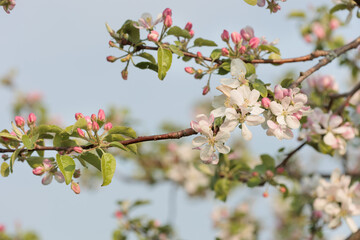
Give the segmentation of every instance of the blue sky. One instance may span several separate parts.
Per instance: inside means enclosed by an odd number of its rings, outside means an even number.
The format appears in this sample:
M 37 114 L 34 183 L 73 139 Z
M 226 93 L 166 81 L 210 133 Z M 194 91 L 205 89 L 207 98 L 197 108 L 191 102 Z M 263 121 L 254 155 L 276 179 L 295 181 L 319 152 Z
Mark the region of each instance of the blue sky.
M 10 15 L 0 12 L 1 39 L 0 75 L 6 74 L 10 69 L 17 69 L 16 85 L 23 91 L 41 91 L 52 114 L 60 117 L 65 124 L 72 124 L 75 112 L 87 114 L 96 113 L 101 108 L 106 109 L 111 105 L 129 107 L 132 115 L 141 122 L 135 128 L 139 135 L 154 134 L 158 133 L 158 127 L 163 120 L 173 121 L 187 128 L 192 118 L 192 107 L 194 102 L 217 95 L 215 90 L 203 98 L 201 92 L 206 80 L 201 81 L 195 80 L 182 70 L 189 65 L 176 60 L 164 81 L 158 80 L 154 72 L 129 68 L 129 80 L 123 81 L 120 73 L 123 66 L 119 63 L 109 63 L 104 59 L 109 55 L 117 55 L 117 51 L 108 47 L 109 37 L 105 27 L 106 22 L 115 29 L 119 28 L 126 19 L 137 20 L 143 12 L 149 12 L 155 16 L 167 7 L 173 8 L 173 20 L 175 25 L 184 26 L 188 20 L 192 22 L 196 36 L 214 40 L 222 47 L 220 35 L 224 28 L 230 32 L 239 30 L 247 25 L 254 27 L 256 36 L 265 36 L 270 41 L 280 39 L 278 46 L 281 50 L 283 57 L 292 57 L 308 54 L 312 49 L 302 41 L 297 26 L 298 22 L 285 18 L 289 10 L 299 8 L 304 9 L 312 3 L 320 4 L 331 1 L 291 1 L 282 4 L 282 9 L 279 13 L 270 15 L 265 9 L 249 6 L 238 0 L 224 1 L 220 4 L 207 1 L 149 1 L 145 0 L 129 1 L 104 0 L 90 1 L 81 0 L 69 2 L 48 0 L 24 1 L 19 0 L 15 9 Z M 116 222 L 112 215 L 116 208 L 116 200 L 146 198 L 153 200 L 153 204 L 138 211 L 139 214 L 145 213 L 164 222 L 167 218 L 169 191 L 174 185 L 164 184 L 154 187 L 141 184 L 129 184 L 115 181 L 109 186 L 93 191 L 84 191 L 76 197 L 66 186 L 54 183 L 49 186 L 42 186 L 39 178 L 33 175 L 26 164 L 16 163 L 14 174 L 7 178 L 0 178 L 0 223 L 5 223 L 11 231 L 16 222 L 21 222 L 24 229 L 32 229 L 38 232 L 43 239 L 107 239 L 116 226 Z M 215 232 L 211 230 L 210 213 L 213 206 L 219 204 L 211 195 L 205 199 L 189 199 L 183 191 L 179 189 L 177 205 L 176 227 L 182 239 L 212 239 Z M 273 82 L 289 69 L 304 71 L 316 62 L 280 66 L 276 68 L 270 65 L 262 65 L 258 67 L 258 76 L 265 82 Z M 262 145 L 261 153 L 273 153 L 278 146 L 293 146 L 294 142 L 282 142 L 271 140 L 274 144 L 269 144 L 264 132 L 258 131 L 251 145 L 252 149 L 258 152 L 257 146 Z M 9 129 L 12 120 L 11 107 L 13 100 L 9 91 L 0 88 L 0 96 L 2 96 L 0 126 Z M 320 71 L 336 75 L 337 79 L 344 82 L 347 76 L 333 63 Z M 352 25 L 344 32 L 350 40 L 358 34 L 354 29 L 360 29 L 358 23 Z M 230 197 L 230 205 L 245 198 L 244 191 L 238 191 Z M 213 77 L 212 90 L 218 85 L 220 77 Z M 261 190 L 245 192 L 259 198 Z M 260 202 L 264 209 L 269 206 L 270 200 Z M 122 172 L 122 165 L 118 164 L 119 171 Z M 272 224 L 265 224 L 270 230 Z M 205 56 L 208 51 L 202 50 Z

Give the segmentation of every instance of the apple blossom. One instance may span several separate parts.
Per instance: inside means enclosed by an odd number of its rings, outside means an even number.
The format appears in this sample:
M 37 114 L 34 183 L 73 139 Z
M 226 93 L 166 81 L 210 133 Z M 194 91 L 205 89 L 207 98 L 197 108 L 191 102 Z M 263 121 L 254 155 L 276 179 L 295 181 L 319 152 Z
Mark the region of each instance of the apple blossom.
M 150 32 L 147 37 L 149 41 L 157 42 L 158 41 L 159 33 L 156 31 L 154 30 Z
M 15 123 L 17 127 L 22 128 L 23 127 L 25 123 L 25 119 L 24 118 L 20 116 L 16 116 L 15 119 Z
M 163 15 L 162 13 L 158 14 L 154 22 L 151 14 L 147 13 L 143 13 L 141 17 L 138 21 L 138 22 L 134 24 L 135 27 L 141 29 L 151 30 L 159 23 L 163 20 Z
M 189 22 L 185 25 L 184 29 L 188 31 L 189 33 L 192 29 L 192 24 L 193 23 Z
M 221 35 L 221 39 L 226 42 L 229 42 L 229 32 L 227 30 L 223 30 L 223 33 Z

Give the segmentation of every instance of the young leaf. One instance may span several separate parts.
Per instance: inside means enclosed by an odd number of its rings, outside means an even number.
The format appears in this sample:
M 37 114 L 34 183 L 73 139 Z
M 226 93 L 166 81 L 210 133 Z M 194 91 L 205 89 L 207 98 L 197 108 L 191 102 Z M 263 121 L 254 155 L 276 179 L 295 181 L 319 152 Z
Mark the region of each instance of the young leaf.
M 141 53 L 138 55 L 136 55 L 146 59 L 150 61 L 151 63 L 156 64 L 156 60 L 155 59 L 151 54 L 144 52 L 142 53 Z
M 247 182 L 247 186 L 252 188 L 253 187 L 257 186 L 261 183 L 261 179 L 258 177 L 251 177 Z
M 125 151 L 129 151 L 129 149 L 127 149 L 124 145 L 119 142 L 111 142 L 110 145 L 112 147 L 116 147 L 120 149 Z
M 275 161 L 271 156 L 267 154 L 264 154 L 260 156 L 261 160 L 263 163 L 267 168 L 271 168 L 275 167 Z
M 195 46 L 199 46 L 197 47 L 206 46 L 217 46 L 217 44 L 213 41 L 201 38 L 197 38 L 196 40 L 195 38 L 194 45 Z
M 339 4 L 335 5 L 332 9 L 331 7 L 330 14 L 334 14 L 333 13 L 338 11 L 347 9 L 347 5 L 345 4 Z
M 5 162 L 4 161 L 1 165 L 1 174 L 3 177 L 7 177 L 9 174 L 9 165 Z
M 177 37 L 191 38 L 191 36 L 188 31 L 177 26 L 174 26 L 172 27 L 168 30 L 167 35 L 173 35 Z
M 28 135 L 23 135 L 22 137 L 22 141 L 25 147 L 29 150 L 30 150 L 34 149 L 35 145 L 35 142 L 34 142 L 30 139 Z
M 180 50 L 178 46 L 174 45 L 170 45 L 169 47 L 171 51 L 181 57 L 185 56 L 184 55 L 184 53 Z
M 105 186 L 110 184 L 112 180 L 113 176 L 115 172 L 116 166 L 116 161 L 112 154 L 108 153 L 104 153 L 102 156 L 101 161 L 101 169 L 103 178 L 103 182 L 101 186 Z
M 18 156 L 20 152 L 23 148 L 24 147 L 17 149 L 16 149 L 14 153 L 11 155 L 10 160 L 10 170 L 11 174 L 13 172 L 13 168 L 15 161 Z
M 27 162 L 31 168 L 35 168 L 41 166 L 43 162 L 44 158 L 45 157 L 30 157 L 26 158 L 26 160 Z M 49 159 L 51 159 L 50 157 Z
M 294 80 L 291 78 L 284 78 L 286 79 L 282 80 L 280 85 L 284 88 L 286 88 L 290 87 L 290 86 L 293 82 Z
M 78 157 L 82 159 L 83 159 L 83 160 L 96 168 L 100 171 L 101 171 L 101 161 L 99 157 L 97 155 L 90 152 L 85 152 L 83 153 Z
M 226 179 L 224 178 L 217 180 L 214 187 L 215 195 L 216 193 L 215 197 L 223 201 L 226 201 L 228 193 L 229 193 L 230 187 L 230 182 Z
M 280 55 L 280 51 L 277 47 L 270 45 L 260 45 L 259 48 L 260 50 L 264 50 L 270 52 L 270 53 L 272 52 L 277 54 Z
M 158 72 L 158 66 L 156 64 L 149 62 L 140 62 L 135 65 L 134 66 L 140 69 L 147 69 L 154 70 L 152 71 Z
M 131 144 L 126 146 L 132 153 L 137 154 L 137 145 L 135 144 Z
M 257 0 L 243 0 L 248 4 L 254 6 L 257 4 Z
M 260 93 L 262 97 L 267 97 L 267 89 L 263 82 L 260 80 L 258 79 L 257 78 L 253 84 L 254 89 L 258 90 Z
M 135 44 L 139 42 L 140 40 L 140 34 L 139 29 L 134 26 L 134 23 L 137 23 L 131 20 L 127 20 L 123 25 L 121 28 L 117 33 L 123 36 L 127 34 L 128 38 L 127 38 L 130 42 Z
M 57 154 L 56 156 L 56 160 L 58 165 L 58 167 L 64 176 L 65 180 L 65 181 L 67 185 L 71 183 L 72 177 L 74 173 L 75 169 L 75 163 L 72 157 L 64 155 Z
M 170 50 L 159 47 L 157 54 L 158 58 L 158 78 L 162 81 L 165 77 L 168 70 L 170 69 L 172 61 L 172 53 Z
M 211 54 L 210 56 L 212 59 L 213 60 L 219 59 L 220 58 L 222 54 L 221 49 L 214 49 Z
M 125 136 L 127 136 L 131 138 L 136 138 L 136 133 L 132 128 L 123 126 L 116 126 L 114 127 L 108 131 L 109 136 L 111 134 L 121 134 Z

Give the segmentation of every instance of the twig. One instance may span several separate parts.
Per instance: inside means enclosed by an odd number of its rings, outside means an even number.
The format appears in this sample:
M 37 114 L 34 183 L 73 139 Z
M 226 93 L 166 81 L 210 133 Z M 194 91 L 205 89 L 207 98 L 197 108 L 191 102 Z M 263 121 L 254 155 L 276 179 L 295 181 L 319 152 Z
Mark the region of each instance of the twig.
M 360 238 L 360 230 L 356 231 L 358 232 L 353 233 L 349 236 L 345 239 L 347 240 L 359 240 Z
M 355 93 L 360 89 L 360 81 L 358 84 L 354 86 L 354 87 L 350 92 L 346 93 L 343 97 L 347 96 L 346 97 L 346 98 L 344 102 L 334 113 L 339 115 L 343 112 L 344 108 L 348 105 L 350 100 Z
M 319 61 L 320 62 L 306 71 L 300 73 L 300 77 L 295 81 L 291 85 L 290 87 L 292 88 L 296 87 L 309 76 L 313 73 L 318 70 L 322 67 L 330 63 L 332 60 L 348 51 L 360 45 L 360 37 L 359 37 L 347 44 L 332 51 L 330 51 L 328 55 Z
M 293 155 L 303 147 L 305 146 L 307 142 L 304 142 L 295 149 L 289 153 L 287 155 L 285 159 L 283 159 L 283 160 L 280 164 L 276 166 L 276 170 L 277 169 L 281 167 L 285 167 L 288 162 Z

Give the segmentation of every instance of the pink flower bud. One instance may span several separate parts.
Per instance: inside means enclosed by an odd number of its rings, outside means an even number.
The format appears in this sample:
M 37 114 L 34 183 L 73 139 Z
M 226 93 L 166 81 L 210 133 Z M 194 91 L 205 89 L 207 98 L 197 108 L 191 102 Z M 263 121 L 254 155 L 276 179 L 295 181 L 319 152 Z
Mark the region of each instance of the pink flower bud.
M 221 35 L 221 39 L 226 42 L 230 41 L 229 40 L 229 32 L 227 30 L 223 30 L 223 33 Z
M 226 48 L 222 48 L 222 56 L 229 56 L 229 50 Z
M 36 175 L 41 176 L 45 171 L 44 167 L 43 166 L 39 166 L 39 167 L 34 168 L 32 171 L 34 175 Z
M 191 37 L 191 39 L 194 35 L 194 30 L 190 30 L 189 33 Z
M 246 28 L 241 29 L 240 33 L 243 39 L 246 39 L 244 40 L 248 41 L 252 38 L 254 37 L 254 31 L 252 27 L 248 26 L 244 27 Z
M 162 15 L 163 13 L 163 19 L 164 19 L 168 16 L 172 16 L 172 10 L 170 8 L 166 8 L 163 12 Z
M 311 43 L 312 42 L 312 38 L 310 34 L 306 34 L 305 36 L 304 34 L 304 39 L 307 43 Z
M 117 58 L 113 56 L 109 56 L 106 58 L 108 62 L 114 62 L 119 58 Z
M 15 118 L 15 122 L 17 127 L 22 128 L 24 126 L 25 122 L 24 118 L 20 116 L 16 116 Z
M 265 173 L 268 178 L 273 178 L 274 174 L 271 170 L 267 170 Z
M 84 150 L 80 147 L 74 147 L 73 150 L 78 153 L 82 153 L 83 151 Z
M 54 177 L 57 182 L 59 183 L 63 183 L 65 180 L 64 175 L 59 171 L 58 171 L 54 173 Z
M 95 120 L 97 119 L 95 114 L 92 114 L 91 116 L 91 120 L 93 121 L 97 121 Z
M 34 113 L 30 113 L 28 117 L 28 118 L 27 122 L 29 126 L 33 124 L 35 124 L 36 120 L 36 117 Z
M 115 213 L 115 217 L 119 219 L 121 219 L 123 217 L 123 213 L 120 211 L 116 211 Z
M 260 42 L 260 39 L 256 37 L 254 37 L 250 39 L 249 43 L 250 47 L 254 49 L 257 48 Z
M 108 131 L 113 127 L 111 122 L 109 122 L 104 125 L 104 130 L 107 131 Z
M 170 28 L 172 25 L 173 24 L 171 15 L 168 15 L 165 17 L 164 24 L 167 28 Z
M 74 172 L 73 177 L 75 178 L 79 178 L 81 176 L 81 172 L 80 169 L 76 169 Z
M 259 176 L 259 173 L 255 171 L 256 172 L 252 172 L 252 176 L 255 177 Z
M 232 32 L 231 34 L 231 38 L 234 44 L 238 44 L 241 40 L 241 36 L 240 33 L 236 32 Z
M 99 126 L 97 122 L 95 121 L 92 122 L 92 127 L 93 131 L 97 132 L 99 130 Z
M 78 136 L 85 137 L 85 133 L 79 128 L 77 128 L 77 133 L 80 135 Z
M 109 41 L 109 46 L 112 47 L 116 47 L 116 46 L 115 42 L 111 41 Z
M 191 67 L 185 67 L 185 71 L 190 74 L 194 74 L 195 73 L 195 69 Z
M 269 98 L 265 97 L 266 98 L 262 98 L 261 103 L 264 108 L 268 109 L 270 105 L 271 102 Z
M 267 198 L 269 195 L 267 191 L 265 192 L 261 195 L 265 198 Z
M 279 174 L 281 174 L 286 170 L 282 167 L 280 167 L 276 169 L 276 173 Z
M 316 35 L 318 39 L 322 39 L 325 38 L 326 33 L 325 32 L 324 28 L 319 22 L 315 22 L 312 26 L 312 30 L 315 35 L 315 37 Z
M 280 187 L 279 191 L 283 193 L 286 193 L 286 188 L 284 187 Z
M 340 23 L 338 19 L 334 18 L 330 20 L 330 29 L 334 30 L 338 28 L 340 25 Z
M 128 72 L 125 68 L 121 73 L 123 80 L 127 80 L 128 78 Z
M 75 116 L 76 121 L 77 120 L 81 118 L 84 118 L 84 115 L 81 113 L 76 113 Z
M 210 90 L 210 89 L 209 85 L 206 85 L 203 89 L 202 95 L 206 95 Z
M 244 46 L 242 46 L 238 49 L 239 53 L 244 54 L 246 51 L 246 47 Z
M 265 0 L 258 0 L 257 3 L 258 6 L 260 7 L 264 7 L 266 2 Z
M 87 123 L 87 130 L 91 130 L 92 128 L 92 122 L 90 117 L 88 116 L 86 116 L 84 117 Z
M 5 228 L 6 229 L 4 225 L 2 224 L 0 224 L 0 232 L 5 232 Z
M 46 171 L 50 171 L 53 167 L 53 163 L 52 161 L 48 159 L 44 159 L 43 161 L 43 165 L 45 169 L 44 170 Z
M 202 53 L 198 51 L 197 54 L 197 58 L 202 59 L 203 57 Z
M 276 85 L 274 89 L 274 98 L 280 100 L 282 100 L 284 97 L 284 93 L 282 87 L 280 85 Z
M 185 27 L 186 30 L 190 32 L 192 29 L 192 23 L 190 22 L 188 22 Z
M 360 114 L 360 104 L 356 106 L 356 111 L 359 115 Z
M 80 188 L 79 184 L 74 182 L 73 180 L 71 183 L 71 189 L 75 192 L 73 193 L 79 194 L 80 192 Z
M 153 30 L 153 32 L 152 30 L 150 34 L 149 32 L 147 39 L 148 38 L 149 41 L 157 42 L 158 41 L 159 33 L 157 31 Z
M 105 115 L 104 110 L 100 109 L 98 112 L 98 120 L 102 122 L 105 122 Z

